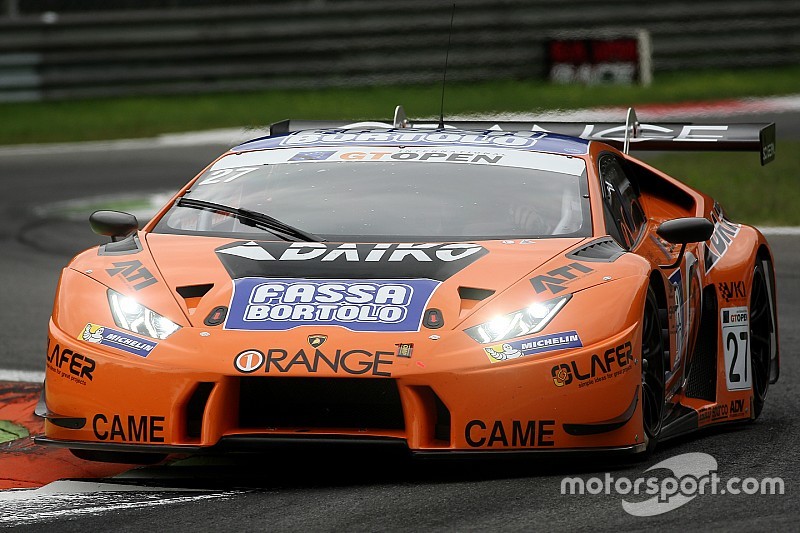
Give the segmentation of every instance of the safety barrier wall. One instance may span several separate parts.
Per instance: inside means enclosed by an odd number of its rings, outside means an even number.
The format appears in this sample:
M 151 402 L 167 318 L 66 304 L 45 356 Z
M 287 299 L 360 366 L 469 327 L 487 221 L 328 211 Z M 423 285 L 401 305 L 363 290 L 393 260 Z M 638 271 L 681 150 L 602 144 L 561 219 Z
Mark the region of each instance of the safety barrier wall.
M 205 0 L 190 8 L 191 0 L 120 2 L 122 6 L 140 5 L 150 9 L 109 10 L 107 2 L 0 0 L 0 101 L 71 99 L 127 95 L 395 84 L 430 83 L 441 79 L 452 3 L 427 0 L 330 0 L 254 2 L 243 0 L 222 3 Z M 653 72 L 800 64 L 800 3 L 796 0 L 713 0 L 644 2 L 640 0 L 618 0 L 612 3 L 589 0 L 457 0 L 447 80 L 534 79 L 546 76 L 545 40 L 578 31 L 607 32 L 645 28 L 651 35 Z M 30 6 L 40 9 L 64 4 L 65 11 L 33 12 Z M 93 11 L 79 11 L 80 5 L 99 8 Z

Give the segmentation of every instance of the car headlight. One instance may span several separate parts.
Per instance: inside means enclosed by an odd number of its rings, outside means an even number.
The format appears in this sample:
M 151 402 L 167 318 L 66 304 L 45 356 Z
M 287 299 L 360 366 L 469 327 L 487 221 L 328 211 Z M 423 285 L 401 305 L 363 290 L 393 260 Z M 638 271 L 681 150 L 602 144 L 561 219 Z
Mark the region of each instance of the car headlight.
M 543 329 L 569 300 L 572 294 L 541 302 L 535 303 L 525 308 L 506 315 L 499 316 L 488 322 L 466 329 L 465 332 L 476 341 L 480 343 L 493 343 L 537 332 Z
M 144 306 L 139 303 L 133 298 L 109 289 L 108 298 L 112 315 L 117 326 L 132 332 L 141 334 L 161 340 L 165 339 L 181 327 L 177 324 Z

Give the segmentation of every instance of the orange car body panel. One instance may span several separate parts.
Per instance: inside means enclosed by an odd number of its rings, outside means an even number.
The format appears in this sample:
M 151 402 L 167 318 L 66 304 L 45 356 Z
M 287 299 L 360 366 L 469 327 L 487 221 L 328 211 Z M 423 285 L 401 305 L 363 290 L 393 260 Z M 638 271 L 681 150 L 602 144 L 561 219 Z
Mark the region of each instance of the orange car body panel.
M 658 267 L 675 261 L 678 250 L 652 237 L 661 221 L 699 215 L 720 223 L 712 199 L 604 144 L 592 142 L 585 158 L 590 198 L 603 197 L 595 160 L 603 152 L 645 167 L 663 183 L 664 189 L 682 195 L 683 202 L 673 202 L 663 194 L 643 192 L 641 201 L 648 215 L 645 230 L 630 252 L 608 262 L 581 261 L 566 254 L 608 233 L 601 201 L 591 201 L 592 237 L 477 242 L 492 260 L 478 259 L 443 281 L 426 306 L 439 309 L 447 327 L 407 332 L 354 332 L 340 326 L 305 325 L 284 331 L 239 331 L 204 323 L 216 308 L 232 302 L 233 282 L 214 250 L 242 239 L 152 233 L 155 223 L 168 211 L 171 200 L 138 235 L 142 250 L 131 255 L 100 255 L 95 247 L 76 256 L 62 274 L 49 327 L 45 390 L 49 418 L 44 429 L 47 439 L 81 447 L 81 443 L 167 447 L 175 451 L 215 446 L 228 436 L 394 438 L 415 451 L 475 451 L 644 449 L 640 392 L 641 376 L 642 312 L 650 279 L 660 282 L 667 299 L 673 302 L 675 290 L 668 278 L 688 264 L 670 270 Z M 253 410 L 282 410 L 280 398 L 242 395 L 254 382 L 276 378 L 306 378 L 393 381 L 397 386 L 402 421 L 382 428 L 259 424 Z M 539 275 L 557 279 L 572 297 L 562 312 L 531 338 L 576 332 L 582 344 L 498 362 L 486 353 L 488 346 L 471 339 L 463 330 L 554 294 L 537 295 L 528 281 Z M 108 289 L 135 296 L 139 302 L 182 327 L 165 340 L 153 340 L 147 357 L 82 339 L 87 326 L 117 329 L 106 298 Z M 747 306 L 757 249 L 769 250 L 763 235 L 753 228 L 721 222 L 735 229 L 735 237 L 726 238 L 724 256 L 708 269 L 705 243 L 687 245 L 687 256 L 694 256 L 703 287 L 721 283 L 737 284 L 724 305 L 732 308 Z M 722 348 L 718 352 L 716 398 L 713 402 L 685 396 L 677 325 L 670 317 L 670 364 L 677 368 L 668 385 L 670 405 L 687 407 L 698 413 L 698 426 L 751 418 L 752 390 L 727 391 Z M 632 413 L 619 428 L 594 434 L 576 434 L 568 425 L 594 425 L 616 420 L 632 408 Z M 235 358 L 252 349 L 265 359 L 247 372 L 236 369 Z M 492 296 L 482 301 L 459 296 L 461 286 L 493 291 Z M 181 295 L 179 287 L 212 285 L 202 296 Z M 684 333 L 682 357 L 688 357 L 695 332 Z M 697 322 L 692 302 L 686 302 L 686 328 Z M 81 427 L 66 427 L 56 419 L 86 419 Z M 205 388 L 199 415 L 194 400 L 202 383 Z M 272 401 L 263 405 L 243 406 L 246 401 Z M 444 434 L 439 427 L 444 423 L 442 403 L 448 412 Z M 191 188 L 196 178 L 174 196 L 178 198 Z M 718 330 L 717 347 L 723 347 L 722 332 Z M 325 338 L 313 347 L 311 337 Z M 407 357 L 402 345 L 412 345 Z

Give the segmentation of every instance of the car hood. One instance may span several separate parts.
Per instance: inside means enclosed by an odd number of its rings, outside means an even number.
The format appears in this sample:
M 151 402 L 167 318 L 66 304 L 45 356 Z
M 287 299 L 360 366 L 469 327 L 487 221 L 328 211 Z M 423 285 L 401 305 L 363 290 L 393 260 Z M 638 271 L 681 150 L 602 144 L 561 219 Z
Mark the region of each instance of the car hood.
M 560 279 L 545 275 L 539 280 L 532 276 L 539 270 L 546 274 L 554 259 L 587 239 L 494 240 L 464 243 L 325 243 L 254 241 L 147 233 L 146 242 L 160 278 L 171 292 L 193 326 L 214 325 L 224 315 L 225 329 L 256 330 L 287 330 L 299 326 L 340 326 L 353 331 L 418 331 L 424 314 L 427 323 L 430 308 L 437 310 L 428 327 L 452 329 L 521 280 L 536 291 L 537 284 L 551 290 L 554 286 L 541 283 Z M 569 291 L 597 282 L 588 276 L 576 277 Z

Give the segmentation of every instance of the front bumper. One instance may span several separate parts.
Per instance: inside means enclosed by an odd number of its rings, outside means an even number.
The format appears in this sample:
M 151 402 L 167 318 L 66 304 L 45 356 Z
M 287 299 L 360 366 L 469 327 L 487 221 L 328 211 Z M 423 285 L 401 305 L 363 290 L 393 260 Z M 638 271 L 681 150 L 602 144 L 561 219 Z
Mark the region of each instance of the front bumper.
M 325 363 L 284 366 L 282 372 L 236 372 L 231 359 L 254 342 L 237 332 L 215 331 L 216 343 L 202 351 L 194 340 L 200 331 L 184 327 L 174 341 L 165 342 L 145 358 L 79 340 L 58 328 L 51 320 L 45 385 L 46 413 L 45 435 L 36 439 L 41 444 L 93 450 L 160 453 L 195 453 L 208 450 L 254 449 L 284 442 L 335 442 L 399 444 L 416 453 L 430 455 L 455 452 L 590 451 L 638 452 L 644 450 L 640 393 L 641 374 L 640 359 L 641 335 L 638 322 L 599 344 L 489 364 L 482 347 L 471 340 L 448 342 L 444 333 L 439 345 L 416 342 L 412 357 L 374 356 L 369 364 L 365 354 L 377 354 L 378 349 L 368 345 L 352 356 L 349 374 L 331 372 Z M 205 359 L 186 364 L 187 354 L 203 352 Z M 465 336 L 460 332 L 452 332 L 455 340 Z

